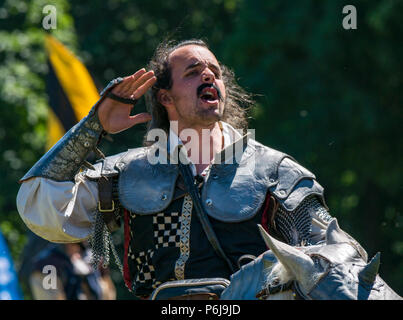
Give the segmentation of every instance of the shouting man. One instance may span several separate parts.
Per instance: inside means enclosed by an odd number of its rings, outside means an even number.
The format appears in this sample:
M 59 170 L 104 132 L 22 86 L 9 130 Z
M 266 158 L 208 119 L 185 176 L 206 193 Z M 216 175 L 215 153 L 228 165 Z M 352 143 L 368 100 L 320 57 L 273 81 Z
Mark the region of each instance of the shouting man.
M 85 118 L 68 132 L 57 144 L 36 163 L 22 179 L 17 201 L 19 213 L 28 227 L 39 236 L 54 242 L 78 242 L 91 238 L 96 262 L 108 260 L 110 232 L 117 229 L 122 221 L 124 225 L 124 243 L 123 272 L 126 285 L 136 296 L 157 298 L 216 299 L 228 284 L 230 277 L 249 259 L 254 259 L 267 250 L 256 224 L 260 224 L 274 237 L 294 246 L 315 244 L 323 240 L 328 223 L 331 219 L 323 197 L 323 189 L 316 180 L 314 175 L 286 154 L 260 144 L 248 134 L 245 107 L 252 103 L 251 96 L 236 84 L 234 74 L 218 61 L 204 41 L 188 40 L 177 43 L 168 42 L 159 46 L 147 69 L 142 69 L 130 76 L 113 80 L 103 91 L 100 99 Z M 149 122 L 144 146 L 104 158 L 92 165 L 85 160 L 92 151 L 100 155 L 96 147 L 103 135 L 117 133 L 143 122 Z M 145 94 L 149 113 L 131 114 L 133 104 Z

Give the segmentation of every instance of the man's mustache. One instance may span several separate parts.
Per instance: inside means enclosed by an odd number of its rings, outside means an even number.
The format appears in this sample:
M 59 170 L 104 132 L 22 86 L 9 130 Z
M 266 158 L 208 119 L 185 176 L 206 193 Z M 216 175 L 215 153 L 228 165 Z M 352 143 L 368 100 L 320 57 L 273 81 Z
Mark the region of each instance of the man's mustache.
M 213 88 L 217 91 L 217 93 L 219 100 L 223 101 L 222 96 L 222 95 L 219 88 L 214 84 L 206 83 L 202 83 L 197 89 L 197 96 L 199 97 L 203 89 L 208 88 L 206 87 Z

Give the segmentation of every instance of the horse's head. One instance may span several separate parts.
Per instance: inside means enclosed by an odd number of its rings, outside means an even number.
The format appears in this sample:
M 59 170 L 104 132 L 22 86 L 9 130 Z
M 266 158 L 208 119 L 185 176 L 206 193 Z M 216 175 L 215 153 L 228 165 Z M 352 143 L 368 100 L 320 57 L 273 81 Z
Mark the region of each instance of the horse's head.
M 383 299 L 401 299 L 378 275 L 380 260 L 380 253 L 377 253 L 368 264 L 365 250 L 343 231 L 339 227 L 335 218 L 328 225 L 325 244 L 303 247 L 293 247 L 275 239 L 265 232 L 263 228 L 259 226 L 262 235 L 267 245 L 282 265 L 288 274 L 286 278 L 294 280 L 295 288 L 298 294 L 305 299 L 346 299 L 350 300 Z

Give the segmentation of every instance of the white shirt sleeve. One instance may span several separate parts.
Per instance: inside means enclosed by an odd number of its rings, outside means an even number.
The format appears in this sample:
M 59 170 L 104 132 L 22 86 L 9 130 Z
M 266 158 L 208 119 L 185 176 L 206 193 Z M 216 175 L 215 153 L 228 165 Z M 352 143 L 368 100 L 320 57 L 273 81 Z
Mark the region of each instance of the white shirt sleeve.
M 30 179 L 22 183 L 17 196 L 17 209 L 22 219 L 29 229 L 39 236 L 49 241 L 65 243 L 70 242 L 80 242 L 86 240 L 91 234 L 93 225 L 95 218 L 96 207 L 98 202 L 98 191 L 96 182 L 87 180 L 80 172 L 75 178 L 75 183 L 70 181 L 59 182 L 44 178 L 38 177 Z

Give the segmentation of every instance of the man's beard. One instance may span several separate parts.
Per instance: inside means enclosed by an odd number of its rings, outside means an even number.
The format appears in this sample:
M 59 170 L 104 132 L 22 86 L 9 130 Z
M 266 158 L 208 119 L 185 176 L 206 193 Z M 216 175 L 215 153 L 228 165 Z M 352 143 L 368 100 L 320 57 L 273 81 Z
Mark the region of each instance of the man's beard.
M 210 126 L 214 123 L 222 120 L 224 116 L 225 104 L 224 100 L 220 100 L 217 107 L 213 108 L 207 108 L 201 105 L 201 99 L 196 97 L 196 101 L 192 102 L 192 106 L 182 107 L 181 108 L 175 107 L 178 115 L 183 120 L 190 126 L 195 125 Z M 174 98 L 174 101 L 180 102 Z M 187 111 L 184 110 L 188 110 L 191 109 L 191 112 Z
M 196 108 L 195 112 L 198 118 L 205 121 L 211 123 L 209 122 L 215 121 L 213 122 L 219 121 L 223 119 L 223 114 L 224 114 L 222 105 L 220 104 L 223 102 L 220 102 L 218 106 L 218 110 L 216 109 L 213 111 L 219 111 L 217 112 L 212 112 L 212 110 L 211 109 L 201 108 Z

